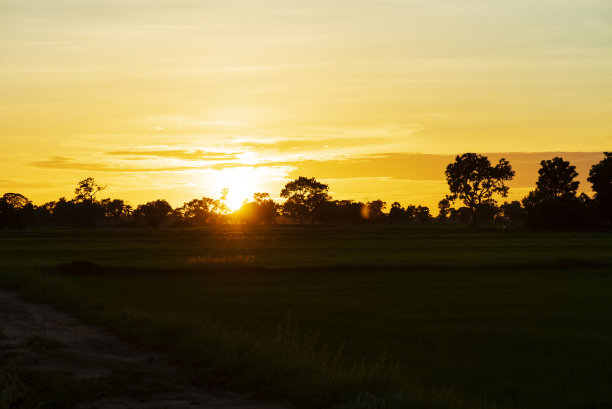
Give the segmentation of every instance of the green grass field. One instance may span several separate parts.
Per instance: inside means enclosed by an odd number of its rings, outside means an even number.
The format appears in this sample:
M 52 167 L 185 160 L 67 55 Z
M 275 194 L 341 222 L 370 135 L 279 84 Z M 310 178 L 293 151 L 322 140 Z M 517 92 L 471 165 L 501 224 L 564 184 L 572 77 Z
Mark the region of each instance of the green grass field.
M 83 319 L 102 324 L 146 347 L 168 351 L 196 381 L 251 392 L 268 399 L 290 402 L 301 407 L 376 408 L 393 407 L 488 408 L 612 408 L 612 233 L 537 233 L 496 231 L 473 233 L 451 228 L 329 227 L 284 226 L 265 228 L 227 226 L 198 230 L 112 230 L 82 231 L 64 230 L 0 232 L 1 284 L 22 289 L 31 297 L 77 312 Z

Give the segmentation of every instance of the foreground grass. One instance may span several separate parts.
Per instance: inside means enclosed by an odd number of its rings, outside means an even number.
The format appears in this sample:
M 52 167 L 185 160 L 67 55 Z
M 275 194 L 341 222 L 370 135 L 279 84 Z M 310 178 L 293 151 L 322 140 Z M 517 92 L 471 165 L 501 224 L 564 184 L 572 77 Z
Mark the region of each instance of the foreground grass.
M 608 290 L 612 281 L 608 273 L 588 271 L 510 273 L 429 271 L 385 274 L 385 281 L 376 284 L 370 273 L 319 273 L 306 277 L 302 274 L 280 273 L 246 273 L 163 275 L 107 275 L 58 277 L 39 273 L 2 274 L 4 284 L 25 289 L 29 296 L 79 313 L 85 319 L 105 325 L 147 347 L 170 351 L 200 382 L 245 391 L 254 391 L 267 398 L 288 399 L 303 407 L 559 407 L 605 407 L 610 403 L 612 355 L 610 351 L 612 336 L 609 325 L 612 313 Z
M 36 358 L 24 356 L 18 352 L 0 350 L 0 409 L 59 409 L 79 407 L 79 405 L 106 398 L 113 398 L 118 396 L 122 398 L 139 400 L 151 394 L 151 389 L 142 384 L 142 376 L 136 365 L 128 364 L 113 367 L 111 375 L 93 378 L 76 378 L 70 373 L 47 369 L 32 369 L 31 364 L 45 358 L 44 354 L 52 354 L 55 349 L 61 348 L 57 341 L 38 336 L 26 340 L 25 347 L 36 352 Z M 156 384 L 157 391 L 167 389 L 166 385 Z
M 93 393 L 93 382 L 83 381 L 76 381 L 61 373 L 49 372 L 37 372 L 25 370 L 15 359 L 8 359 L 0 356 L 0 409 L 32 409 L 73 407 L 86 396 Z
M 109 327 L 148 348 L 167 350 L 200 383 L 256 393 L 264 398 L 288 401 L 302 407 L 375 408 L 415 407 L 484 408 L 600 408 L 612 406 L 612 301 L 608 293 L 612 285 L 610 234 L 531 235 L 466 234 L 442 232 L 407 233 L 372 230 L 320 234 L 310 231 L 271 231 L 246 232 L 241 239 L 229 239 L 219 244 L 219 236 L 209 232 L 208 240 L 189 242 L 195 232 L 153 232 L 148 246 L 161 252 L 156 254 L 157 265 L 173 265 L 169 270 L 125 258 L 126 267 L 119 267 L 119 255 L 102 267 L 81 262 L 60 268 L 4 267 L 0 275 L 0 284 L 26 291 L 28 296 L 78 313 L 82 318 Z M 91 249 L 73 238 L 74 247 L 56 255 L 55 261 L 79 253 L 86 259 L 97 259 L 103 249 L 118 248 L 105 234 L 95 239 Z M 297 269 L 273 264 L 265 257 L 281 248 L 300 259 Z M 461 254 L 455 267 L 445 267 L 435 258 L 445 244 L 450 254 Z M 187 247 L 182 254 L 163 253 L 166 241 L 174 249 L 178 241 Z M 50 242 L 42 236 L 30 246 L 31 253 L 46 247 Z M 180 264 L 187 253 L 200 254 L 198 263 Z M 347 242 L 335 243 L 329 237 L 352 236 Z M 328 250 L 340 256 L 328 258 Z M 236 232 L 221 230 L 226 237 Z M 147 232 L 132 232 L 142 238 Z M 362 252 L 353 264 L 351 257 Z
M 349 367 L 338 364 L 339 355 L 335 355 L 319 342 L 318 336 L 311 332 L 301 330 L 290 322 L 285 322 L 268 332 L 253 333 L 212 321 L 202 314 L 184 315 L 171 311 L 138 309 L 123 305 L 119 306 L 102 302 L 103 298 L 94 297 L 65 279 L 39 272 L 21 271 L 16 273 L 4 272 L 0 275 L 2 287 L 22 290 L 30 299 L 50 303 L 60 308 L 74 312 L 85 320 L 106 326 L 147 348 L 168 351 L 191 375 L 192 381 L 206 385 L 253 393 L 261 398 L 289 400 L 304 407 L 332 407 L 344 402 L 346 408 L 357 407 L 350 401 L 367 402 L 368 407 L 394 407 L 397 400 L 393 389 L 392 373 L 388 365 L 359 363 Z

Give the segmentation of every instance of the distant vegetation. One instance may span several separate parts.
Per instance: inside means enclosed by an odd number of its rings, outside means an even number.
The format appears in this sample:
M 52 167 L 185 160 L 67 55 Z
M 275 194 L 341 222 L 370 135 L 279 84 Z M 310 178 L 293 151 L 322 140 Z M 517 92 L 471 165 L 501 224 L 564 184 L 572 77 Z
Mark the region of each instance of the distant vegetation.
M 612 152 L 605 152 L 602 160 L 591 168 L 588 179 L 592 186 L 594 197 L 577 193 L 578 185 L 576 167 L 559 157 L 542 161 L 535 189 L 521 201 L 503 202 L 500 206 L 494 196 L 507 197 L 509 189 L 506 183 L 516 175 L 509 162 L 503 158 L 494 167 L 486 156 L 473 153 L 467 153 L 456 157 L 455 161 L 447 166 L 445 174 L 450 194 L 438 202 L 438 217 L 433 217 L 429 207 L 411 204 L 403 208 L 399 202 L 393 202 L 386 213 L 387 203 L 381 200 L 362 202 L 351 200 L 334 200 L 329 194 L 329 186 L 318 181 L 314 178 L 300 177 L 286 184 L 280 193 L 283 203 L 275 202 L 268 193 L 257 193 L 238 210 L 232 213 L 226 204 L 227 189 L 218 199 L 205 197 L 187 202 L 174 209 L 164 198 L 133 207 L 121 199 L 98 198 L 105 188 L 92 178 L 78 181 L 73 199 L 63 198 L 37 206 L 20 193 L 5 193 L 0 199 L 0 228 L 23 228 L 31 226 L 57 226 L 90 227 L 109 225 L 120 227 L 159 226 L 185 227 L 231 223 L 254 224 L 292 223 L 329 224 L 358 224 L 373 223 L 406 224 L 440 223 L 481 225 L 492 224 L 550 229 L 594 228 L 600 226 L 609 226 L 612 220 Z

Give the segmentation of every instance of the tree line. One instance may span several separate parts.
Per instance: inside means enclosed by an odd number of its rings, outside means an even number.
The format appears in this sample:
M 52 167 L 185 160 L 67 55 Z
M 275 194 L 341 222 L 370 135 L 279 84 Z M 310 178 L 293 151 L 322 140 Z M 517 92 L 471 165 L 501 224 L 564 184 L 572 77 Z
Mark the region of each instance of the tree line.
M 78 182 L 72 199 L 63 198 L 37 206 L 20 193 L 5 193 L 0 199 L 0 228 L 23 228 L 31 226 L 59 226 L 92 227 L 111 224 L 118 227 L 147 226 L 151 227 L 168 226 L 185 227 L 224 223 L 271 224 L 283 221 L 299 224 L 354 224 L 377 223 L 403 224 L 442 223 L 469 224 L 475 229 L 478 225 L 493 223 L 549 229 L 588 228 L 612 225 L 612 152 L 604 152 L 604 158 L 590 169 L 588 180 L 595 195 L 577 194 L 579 183 L 575 166 L 559 157 L 541 161 L 535 188 L 521 201 L 503 202 L 500 206 L 495 197 L 506 198 L 509 191 L 507 184 L 516 175 L 510 164 L 504 157 L 494 166 L 486 156 L 474 153 L 459 155 L 446 168 L 445 175 L 450 194 L 439 201 L 437 218 L 432 216 L 428 207 L 417 205 L 402 207 L 399 202 L 393 202 L 386 213 L 387 203 L 381 200 L 362 202 L 351 200 L 333 200 L 329 193 L 329 186 L 313 178 L 301 177 L 287 183 L 280 193 L 283 203 L 275 202 L 268 193 L 256 193 L 236 211 L 232 212 L 226 204 L 228 190 L 224 189 L 218 199 L 205 197 L 192 200 L 175 209 L 163 198 L 133 207 L 122 199 L 98 198 L 106 187 L 99 184 L 91 177 Z

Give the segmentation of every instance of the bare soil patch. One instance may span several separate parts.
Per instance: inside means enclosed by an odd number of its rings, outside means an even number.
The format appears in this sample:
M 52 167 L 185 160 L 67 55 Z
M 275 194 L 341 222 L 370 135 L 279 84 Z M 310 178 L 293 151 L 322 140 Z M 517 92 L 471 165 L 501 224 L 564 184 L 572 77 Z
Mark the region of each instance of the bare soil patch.
M 230 393 L 206 390 L 191 384 L 180 374 L 180 370 L 174 366 L 162 355 L 143 351 L 102 329 L 84 324 L 71 315 L 61 312 L 47 305 L 31 303 L 20 298 L 17 292 L 0 290 L 0 355 L 5 362 L 9 359 L 28 371 L 60 374 L 76 380 L 93 381 L 93 385 L 99 385 L 87 400 L 78 404 L 78 409 L 116 409 L 120 408 L 149 409 L 217 408 L 246 409 L 287 409 L 286 406 L 253 402 L 245 397 Z

